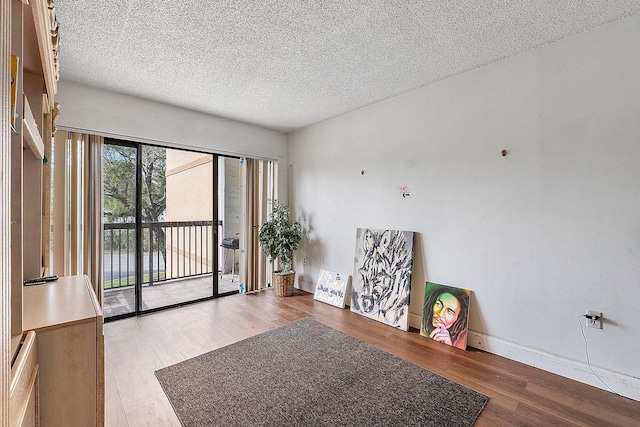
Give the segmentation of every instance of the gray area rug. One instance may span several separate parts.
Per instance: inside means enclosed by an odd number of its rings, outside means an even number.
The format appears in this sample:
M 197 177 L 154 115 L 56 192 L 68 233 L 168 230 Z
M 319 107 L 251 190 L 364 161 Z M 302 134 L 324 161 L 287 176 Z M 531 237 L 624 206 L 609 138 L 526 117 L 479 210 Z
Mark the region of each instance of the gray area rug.
M 184 426 L 446 426 L 472 426 L 488 401 L 487 397 L 411 363 L 308 318 L 306 318 L 154 372 Z

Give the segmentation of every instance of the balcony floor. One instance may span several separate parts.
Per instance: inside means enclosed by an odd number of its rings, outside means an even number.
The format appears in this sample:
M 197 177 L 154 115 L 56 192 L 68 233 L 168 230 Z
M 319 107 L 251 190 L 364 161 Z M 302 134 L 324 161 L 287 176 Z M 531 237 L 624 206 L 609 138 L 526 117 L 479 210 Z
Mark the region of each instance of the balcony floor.
M 212 296 L 212 274 L 203 276 L 173 280 L 165 282 L 156 283 L 152 286 L 143 286 L 142 293 L 142 310 L 148 310 L 183 303 Z M 103 313 L 106 318 L 135 312 L 135 296 L 133 287 L 121 288 L 104 290 L 104 298 Z M 230 292 L 238 290 L 238 275 L 233 276 L 233 282 L 231 274 L 225 274 L 218 280 L 219 294 Z

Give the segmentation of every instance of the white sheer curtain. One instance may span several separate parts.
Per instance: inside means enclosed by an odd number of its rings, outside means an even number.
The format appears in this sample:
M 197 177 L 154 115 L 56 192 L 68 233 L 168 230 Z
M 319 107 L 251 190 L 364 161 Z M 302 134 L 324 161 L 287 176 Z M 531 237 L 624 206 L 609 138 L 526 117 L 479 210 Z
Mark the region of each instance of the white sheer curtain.
M 54 204 L 53 220 L 54 226 L 53 273 L 59 275 L 67 275 L 86 274 L 90 279 L 98 299 L 102 305 L 103 263 L 103 230 L 102 219 L 103 211 L 102 188 L 102 161 L 103 137 L 73 132 L 58 131 L 55 136 L 54 149 Z

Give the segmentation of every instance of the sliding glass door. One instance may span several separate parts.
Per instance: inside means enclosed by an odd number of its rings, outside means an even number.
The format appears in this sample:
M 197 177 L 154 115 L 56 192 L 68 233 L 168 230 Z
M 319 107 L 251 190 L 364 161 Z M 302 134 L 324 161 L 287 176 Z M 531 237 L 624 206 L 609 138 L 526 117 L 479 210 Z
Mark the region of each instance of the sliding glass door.
M 142 310 L 156 309 L 214 296 L 216 254 L 212 247 L 216 233 L 215 228 L 214 202 L 216 193 L 214 186 L 214 156 L 210 154 L 142 145 L 142 205 L 157 206 L 154 211 L 143 212 L 141 220 L 144 259 L 148 259 L 149 273 L 142 278 Z
M 105 318 L 117 318 L 238 292 L 238 265 L 240 229 L 240 159 L 206 153 L 105 140 L 105 252 Z
M 218 237 L 217 246 L 220 260 L 218 272 L 219 278 L 217 291 L 221 294 L 239 291 L 239 242 L 241 231 L 241 210 L 240 179 L 241 161 L 237 158 L 218 156 L 217 161 L 216 185 L 219 195 L 217 208 L 218 214 Z
M 118 143 L 104 144 L 103 153 L 103 224 L 104 230 L 103 253 L 103 261 L 104 275 L 103 280 L 105 317 L 114 316 L 124 316 L 136 312 L 136 297 L 135 292 L 137 265 L 138 258 L 136 242 L 137 192 L 136 167 L 137 163 L 137 148 L 134 144 Z

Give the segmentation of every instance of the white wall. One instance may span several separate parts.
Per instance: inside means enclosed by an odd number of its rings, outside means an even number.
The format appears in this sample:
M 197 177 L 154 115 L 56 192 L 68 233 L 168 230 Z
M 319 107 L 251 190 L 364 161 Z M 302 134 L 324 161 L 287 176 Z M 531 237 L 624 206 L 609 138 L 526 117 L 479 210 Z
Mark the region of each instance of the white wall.
M 419 326 L 425 280 L 473 289 L 469 344 L 603 388 L 585 364 L 585 347 L 577 317 L 590 308 L 605 313 L 604 330 L 585 329 L 591 361 L 598 373 L 618 392 L 640 401 L 640 333 L 640 47 L 640 14 L 576 36 L 433 84 L 291 133 L 289 154 L 293 172 L 293 207 L 310 229 L 309 239 L 296 254 L 300 288 L 312 291 L 320 268 L 352 274 L 356 227 L 370 227 L 416 231 L 411 302 L 412 326 Z M 403 198 L 398 187 L 408 185 L 411 197 Z
M 189 110 L 165 104 L 119 94 L 62 80 L 58 85 L 56 100 L 61 106 L 61 112 L 56 124 L 62 128 L 91 132 L 107 136 L 141 142 L 156 143 L 179 148 L 193 148 L 216 153 L 278 160 L 279 168 L 279 193 L 282 199 L 287 197 L 287 172 L 288 157 L 287 134 L 236 121 Z

